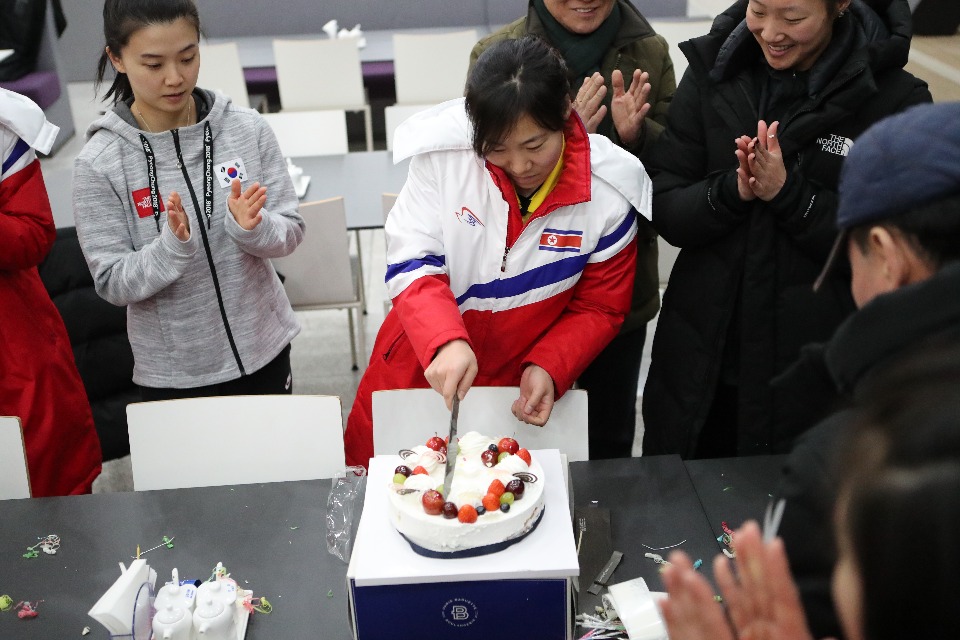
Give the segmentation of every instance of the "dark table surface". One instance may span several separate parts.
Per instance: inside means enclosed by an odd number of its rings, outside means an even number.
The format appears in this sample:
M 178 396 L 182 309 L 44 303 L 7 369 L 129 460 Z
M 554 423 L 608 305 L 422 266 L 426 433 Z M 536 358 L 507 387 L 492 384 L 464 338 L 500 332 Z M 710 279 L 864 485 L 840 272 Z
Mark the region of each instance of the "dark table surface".
M 144 556 L 158 574 L 158 588 L 176 566 L 181 577 L 207 578 L 217 562 L 222 562 L 241 587 L 268 598 L 275 608 L 271 615 L 255 614 L 248 627 L 247 639 L 321 637 L 334 640 L 350 639 L 345 586 L 346 564 L 326 552 L 325 519 L 329 480 L 309 481 L 0 501 L 0 594 L 9 594 L 14 601 L 43 599 L 37 619 L 19 620 L 13 611 L 0 612 L 0 638 L 23 640 L 78 637 L 85 626 L 92 628 L 91 638 L 107 638 L 106 631 L 86 613 L 119 575 L 118 562 L 129 563 L 137 548 L 147 549 L 160 543 L 163 536 L 175 536 L 173 550 L 162 547 Z M 653 591 L 662 590 L 657 563 L 644 557 L 649 547 L 664 547 L 686 540 L 682 547 L 691 557 L 704 559 L 703 572 L 710 576 L 710 560 L 718 551 L 715 535 L 722 518 L 733 526 L 750 517 L 761 517 L 782 458 L 754 458 L 684 462 L 674 455 L 609 461 L 574 462 L 570 466 L 576 509 L 609 508 L 612 548 L 625 554 L 609 585 L 642 576 Z M 58 534 L 63 542 L 58 554 L 26 559 L 21 555 L 46 534 Z M 578 605 L 578 611 L 591 610 L 594 599 L 586 596 Z M 582 576 L 584 591 L 594 576 Z
M 86 614 L 120 574 L 118 562 L 129 563 L 138 546 L 145 550 L 160 543 L 163 536 L 175 536 L 173 550 L 162 547 L 143 556 L 158 573 L 157 586 L 170 579 L 171 570 L 177 567 L 181 578 L 208 578 L 216 562 L 222 562 L 241 587 L 268 598 L 275 610 L 270 615 L 256 614 L 250 621 L 246 638 L 350 638 L 345 587 L 346 564 L 327 552 L 325 540 L 326 501 L 330 480 L 309 481 L 3 501 L 0 505 L 0 594 L 9 594 L 14 601 L 44 599 L 36 619 L 20 620 L 13 611 L 0 613 L 0 638 L 23 640 L 79 637 L 84 626 L 92 628 L 90 638 L 107 638 L 106 630 Z M 21 554 L 39 538 L 52 533 L 61 536 L 59 553 L 25 560 Z
M 694 460 L 684 463 L 698 495 L 702 508 L 708 519 L 715 536 L 723 535 L 722 522 L 726 522 L 731 529 L 735 529 L 751 518 L 762 524 L 766 505 L 771 502 L 777 480 L 786 456 L 756 456 L 752 457 Z
M 687 541 L 679 547 L 695 558 L 710 558 L 717 552 L 709 524 L 681 459 L 675 455 L 570 463 L 575 505 L 579 508 L 589 505 L 607 508 L 611 513 L 611 531 L 614 549 L 624 554 L 622 561 L 609 583 L 613 584 L 639 577 L 643 577 L 652 591 L 663 590 L 659 575 L 660 564 L 645 557 L 644 553 L 657 553 L 665 557 L 670 550 L 653 550 Z M 581 575 L 581 584 L 588 587 L 595 576 Z

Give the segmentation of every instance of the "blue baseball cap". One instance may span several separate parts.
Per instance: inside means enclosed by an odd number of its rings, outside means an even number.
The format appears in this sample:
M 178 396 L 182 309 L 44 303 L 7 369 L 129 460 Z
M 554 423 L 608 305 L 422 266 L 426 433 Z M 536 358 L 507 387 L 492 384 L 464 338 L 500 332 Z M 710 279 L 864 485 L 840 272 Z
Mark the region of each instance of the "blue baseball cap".
M 837 222 L 840 232 L 823 269 L 814 285 L 814 290 L 819 289 L 835 263 L 838 255 L 845 247 L 848 232 L 851 228 L 882 220 L 954 194 L 960 194 L 960 102 L 918 105 L 880 121 L 869 128 L 855 142 L 841 168 Z

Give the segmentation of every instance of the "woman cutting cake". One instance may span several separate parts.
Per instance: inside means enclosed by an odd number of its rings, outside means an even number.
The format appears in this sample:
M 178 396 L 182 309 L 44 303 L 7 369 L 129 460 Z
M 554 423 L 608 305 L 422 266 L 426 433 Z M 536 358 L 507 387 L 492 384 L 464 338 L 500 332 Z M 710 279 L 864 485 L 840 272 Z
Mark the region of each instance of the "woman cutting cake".
M 636 250 L 637 213 L 650 218 L 650 182 L 639 160 L 601 137 L 588 135 L 570 102 L 566 70 L 560 56 L 539 39 L 526 37 L 491 46 L 478 60 L 467 82 L 465 99 L 446 102 L 410 119 L 395 132 L 395 160 L 412 157 L 408 179 L 387 219 L 387 286 L 394 304 L 378 334 L 370 364 L 360 384 L 344 437 L 348 463 L 365 465 L 373 453 L 371 394 L 383 389 L 433 387 L 451 407 L 454 395 L 462 399 L 472 385 L 521 387 L 510 410 L 519 420 L 541 426 L 547 423 L 554 403 L 617 332 L 630 305 Z

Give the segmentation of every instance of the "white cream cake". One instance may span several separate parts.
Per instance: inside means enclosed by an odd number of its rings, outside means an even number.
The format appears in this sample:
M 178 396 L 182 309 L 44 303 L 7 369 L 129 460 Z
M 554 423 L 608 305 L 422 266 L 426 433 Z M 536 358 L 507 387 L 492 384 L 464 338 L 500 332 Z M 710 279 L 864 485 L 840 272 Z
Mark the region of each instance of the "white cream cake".
M 460 438 L 449 500 L 437 495 L 443 486 L 446 458 L 442 440 L 431 437 L 433 447 L 422 445 L 399 452 L 394 480 L 389 486 L 389 512 L 392 523 L 418 553 L 438 557 L 458 557 L 496 552 L 523 537 L 536 527 L 544 508 L 542 467 L 513 438 L 493 438 L 469 431 Z M 437 513 L 438 500 L 442 506 Z M 523 485 L 517 490 L 517 482 Z

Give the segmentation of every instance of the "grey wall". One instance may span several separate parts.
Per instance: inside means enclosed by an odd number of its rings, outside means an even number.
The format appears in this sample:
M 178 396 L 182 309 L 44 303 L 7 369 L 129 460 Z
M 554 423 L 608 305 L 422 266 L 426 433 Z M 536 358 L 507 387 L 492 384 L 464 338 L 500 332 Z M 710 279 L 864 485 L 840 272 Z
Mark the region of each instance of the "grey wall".
M 61 3 L 68 22 L 67 27 L 59 41 L 61 67 L 67 77 L 67 82 L 90 81 L 95 77 L 96 65 L 103 46 L 102 16 L 103 0 L 66 0 Z
M 267 36 L 312 33 L 322 34 L 321 26 L 330 19 L 337 19 L 342 27 L 350 28 L 359 23 L 364 30 L 382 30 L 402 28 L 492 25 L 498 26 L 512 21 L 525 13 L 528 0 L 196 0 L 201 13 L 201 22 L 207 37 Z M 62 3 L 68 22 L 68 27 L 59 43 L 62 65 L 68 81 L 88 81 L 93 79 L 103 44 L 102 25 L 103 0 L 68 0 Z M 687 0 L 631 0 L 649 18 L 686 16 Z
M 320 34 L 322 25 L 331 19 L 336 19 L 342 27 L 350 28 L 359 23 L 364 30 L 383 30 L 400 28 L 439 27 L 488 24 L 485 0 L 354 0 L 337 2 L 333 0 L 278 0 L 271 4 L 262 0 L 201 0 L 200 5 L 203 28 L 209 37 L 301 34 L 315 32 Z M 514 5 L 516 15 L 526 4 L 526 0 L 499 0 Z

